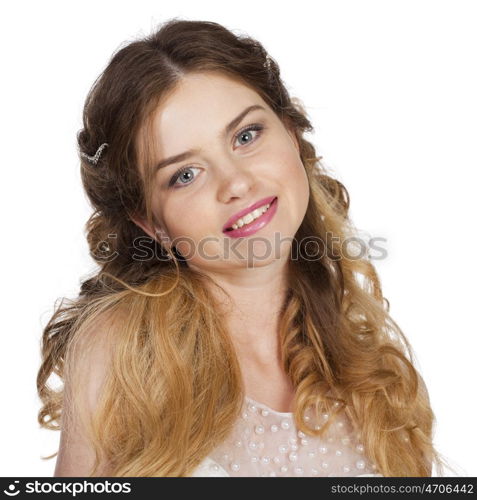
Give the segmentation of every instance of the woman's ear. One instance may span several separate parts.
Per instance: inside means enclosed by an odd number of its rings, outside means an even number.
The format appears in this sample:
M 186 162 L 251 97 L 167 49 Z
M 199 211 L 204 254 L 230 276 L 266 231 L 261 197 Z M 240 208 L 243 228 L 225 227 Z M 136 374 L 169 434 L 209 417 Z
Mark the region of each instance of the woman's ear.
M 159 225 L 152 227 L 141 217 L 135 216 L 131 216 L 130 219 L 147 234 L 152 238 L 157 241 L 166 248 L 170 250 L 171 246 L 169 236 L 163 227 Z

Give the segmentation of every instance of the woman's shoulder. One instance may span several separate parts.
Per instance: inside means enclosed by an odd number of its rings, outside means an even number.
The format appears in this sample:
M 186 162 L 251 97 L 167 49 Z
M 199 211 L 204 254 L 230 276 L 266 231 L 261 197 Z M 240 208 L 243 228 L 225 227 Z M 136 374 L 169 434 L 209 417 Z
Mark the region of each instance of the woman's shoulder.
M 64 386 L 60 443 L 54 476 L 86 476 L 91 473 L 95 459 L 95 452 L 86 425 L 88 420 L 93 416 L 97 409 L 103 393 L 103 389 L 110 372 L 110 362 L 112 350 L 111 339 L 115 336 L 108 333 L 115 329 L 120 318 L 115 310 L 109 310 L 88 317 L 76 326 L 75 334 L 69 347 L 64 366 L 63 378 Z M 100 464 L 100 469 L 108 470 L 104 464 Z
M 64 378 L 65 394 L 72 398 L 85 397 L 89 407 L 95 408 L 105 382 L 111 371 L 111 365 L 116 345 L 126 318 L 126 312 L 121 306 L 102 310 L 78 320 L 73 337 L 68 349 L 64 367 Z
M 110 345 L 109 342 L 113 340 L 117 333 L 125 323 L 128 315 L 127 306 L 125 303 L 117 303 L 106 308 L 95 310 L 82 315 L 78 318 L 78 322 L 75 326 L 75 333 L 73 337 L 74 344 L 83 347 L 90 346 L 92 343 L 96 349 L 103 349 Z

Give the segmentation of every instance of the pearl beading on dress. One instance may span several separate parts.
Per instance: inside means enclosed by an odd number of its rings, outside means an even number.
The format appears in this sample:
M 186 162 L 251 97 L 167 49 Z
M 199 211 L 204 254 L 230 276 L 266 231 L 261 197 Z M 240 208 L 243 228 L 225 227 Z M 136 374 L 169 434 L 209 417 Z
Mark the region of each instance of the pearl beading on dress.
M 367 459 L 364 446 L 358 441 L 346 416 L 342 413 L 332 424 L 326 434 L 321 438 L 307 435 L 296 429 L 292 413 L 278 412 L 246 396 L 240 417 L 230 438 L 220 445 L 204 462 L 203 466 L 207 466 L 209 470 L 196 474 L 241 477 L 267 477 L 358 476 L 362 475 L 379 476 L 375 465 Z M 318 429 L 330 416 L 325 413 L 321 413 L 321 422 L 311 422 L 315 415 L 308 409 L 303 419 Z

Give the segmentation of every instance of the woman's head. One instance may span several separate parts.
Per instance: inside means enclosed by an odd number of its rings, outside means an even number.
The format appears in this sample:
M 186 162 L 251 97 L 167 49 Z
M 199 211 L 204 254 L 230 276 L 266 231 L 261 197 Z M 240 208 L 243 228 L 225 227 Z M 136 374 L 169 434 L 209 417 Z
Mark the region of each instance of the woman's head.
M 150 184 L 153 188 L 152 211 L 157 224 L 151 229 L 145 221 L 135 220 L 151 237 L 160 237 L 164 244 L 174 246 L 186 258 L 189 265 L 204 270 L 222 271 L 246 266 L 250 262 L 259 267 L 279 258 L 285 263 L 289 253 L 290 243 L 302 221 L 308 205 L 309 187 L 307 176 L 301 159 L 299 145 L 293 127 L 288 128 L 263 99 L 252 87 L 218 72 L 190 72 L 181 76 L 173 91 L 159 106 L 153 117 L 151 129 L 143 138 L 151 148 L 157 151 L 152 160 L 140 162 L 154 167 Z M 231 227 L 227 222 L 232 216 L 258 202 L 277 197 L 272 218 L 254 234 L 236 241 L 223 227 Z M 181 160 L 170 162 L 166 160 L 192 150 L 198 152 Z
M 146 39 L 130 44 L 116 54 L 88 96 L 84 117 L 85 126 L 79 135 L 80 150 L 91 155 L 102 142 L 110 144 L 95 167 L 83 161 L 82 175 L 86 190 L 96 210 L 95 227 L 102 226 L 107 235 L 89 234 L 93 255 L 110 269 L 138 266 L 143 270 L 165 265 L 164 250 L 198 270 L 224 270 L 251 265 L 284 264 L 290 252 L 291 242 L 303 220 L 308 204 L 310 190 L 304 157 L 313 152 L 302 138 L 303 131 L 313 129 L 298 104 L 292 101 L 279 76 L 279 69 L 258 41 L 236 35 L 213 22 L 173 21 Z M 231 216 L 263 199 L 277 196 L 276 212 L 271 221 L 252 236 L 239 240 L 223 232 L 223 225 Z M 157 169 L 158 164 L 169 158 L 190 150 L 198 150 L 193 156 Z M 256 107 L 226 131 L 226 126 L 252 105 Z M 107 241 L 107 253 L 98 254 L 97 247 Z

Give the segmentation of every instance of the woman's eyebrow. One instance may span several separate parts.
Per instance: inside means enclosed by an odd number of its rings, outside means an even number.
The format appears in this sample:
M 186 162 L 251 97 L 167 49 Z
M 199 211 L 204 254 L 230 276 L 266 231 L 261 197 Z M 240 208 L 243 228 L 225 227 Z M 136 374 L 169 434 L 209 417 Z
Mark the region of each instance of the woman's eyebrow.
M 182 153 L 165 159 L 160 161 L 154 168 L 154 172 L 171 164 L 183 161 L 194 155 L 199 153 L 199 149 L 193 149 Z M 223 136 L 227 135 L 233 129 L 240 124 L 246 115 L 252 111 L 259 109 L 265 110 L 264 106 L 258 105 L 251 105 L 245 109 L 226 126 L 223 132 Z

